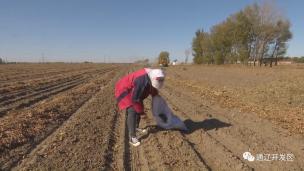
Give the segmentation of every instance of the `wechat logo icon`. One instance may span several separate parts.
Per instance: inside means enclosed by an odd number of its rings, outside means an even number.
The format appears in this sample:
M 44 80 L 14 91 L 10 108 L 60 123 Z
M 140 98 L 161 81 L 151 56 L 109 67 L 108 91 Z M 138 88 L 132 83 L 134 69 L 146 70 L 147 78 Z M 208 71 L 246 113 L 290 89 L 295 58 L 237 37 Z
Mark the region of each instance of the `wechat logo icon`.
M 243 153 L 243 157 L 246 161 L 247 160 L 251 162 L 255 160 L 255 157 L 249 152 L 245 152 Z

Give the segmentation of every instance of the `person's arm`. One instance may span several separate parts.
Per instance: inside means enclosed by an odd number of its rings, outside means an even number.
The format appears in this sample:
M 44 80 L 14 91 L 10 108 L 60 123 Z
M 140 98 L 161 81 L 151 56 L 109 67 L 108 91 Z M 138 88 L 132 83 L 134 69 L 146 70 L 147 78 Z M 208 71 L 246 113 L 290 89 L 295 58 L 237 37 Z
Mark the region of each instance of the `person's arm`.
M 136 112 L 139 113 L 143 113 L 144 111 L 144 109 L 143 100 L 141 99 L 146 85 L 146 81 L 148 81 L 144 79 L 146 79 L 145 76 L 143 76 L 136 78 L 134 81 L 134 87 L 132 93 L 132 98 L 133 106 Z
M 159 95 L 159 93 L 157 89 L 151 86 L 151 90 L 150 93 L 152 97 L 157 96 L 155 95 Z

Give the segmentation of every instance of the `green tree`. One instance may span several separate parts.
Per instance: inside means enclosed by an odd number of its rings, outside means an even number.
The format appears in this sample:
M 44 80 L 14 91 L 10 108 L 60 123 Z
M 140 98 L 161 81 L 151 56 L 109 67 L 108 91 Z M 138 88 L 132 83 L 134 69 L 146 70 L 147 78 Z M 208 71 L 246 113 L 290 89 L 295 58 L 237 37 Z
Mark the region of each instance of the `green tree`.
M 193 60 L 195 64 L 210 63 L 220 64 L 241 62 L 245 64 L 251 63 L 253 61 L 254 67 L 257 60 L 260 66 L 264 63 L 270 61 L 270 65 L 271 67 L 274 60 L 277 65 L 277 60 L 285 55 L 287 48 L 286 44 L 292 37 L 290 30 L 290 22 L 278 13 L 281 12 L 272 4 L 267 3 L 259 4 L 256 3 L 248 6 L 242 10 L 230 16 L 224 21 L 212 27 L 209 33 L 202 30 L 197 30 L 192 42 L 193 56 L 194 56 Z
M 160 52 L 158 59 L 158 64 L 162 65 L 163 66 L 168 66 L 170 62 L 169 56 L 169 52 L 165 51 L 161 51 L 163 52 Z
M 292 38 L 292 34 L 290 31 L 290 24 L 288 20 L 281 20 L 277 22 L 275 34 L 273 44 L 273 50 L 272 54 L 271 59 L 275 58 L 275 65 L 277 65 L 278 59 L 278 57 L 281 57 L 286 53 L 287 49 L 287 42 Z M 271 62 L 271 67 L 272 65 L 272 60 Z
M 214 63 L 214 53 L 212 40 L 210 35 L 208 32 L 204 32 L 203 29 L 202 30 L 198 30 L 195 34 L 195 37 L 193 38 L 192 45 L 192 50 L 194 58 L 193 57 L 193 62 L 196 64 L 208 63 L 209 64 Z
M 195 36 L 193 39 L 192 43 L 193 57 L 194 55 L 193 61 L 195 64 L 199 64 L 203 63 L 203 50 L 202 46 L 203 46 L 202 44 L 204 40 L 204 33 L 203 29 L 201 30 L 196 31 Z
M 230 34 L 231 34 L 231 28 L 228 26 L 226 21 L 224 22 L 214 26 L 211 30 L 211 36 L 212 48 L 214 52 L 215 60 L 215 64 L 221 64 L 228 63 L 229 59 L 228 58 L 229 54 L 231 51 L 232 42 L 231 40 L 231 36 L 227 36 Z
M 304 56 L 300 57 L 294 57 L 293 60 L 294 62 L 299 63 L 304 63 Z

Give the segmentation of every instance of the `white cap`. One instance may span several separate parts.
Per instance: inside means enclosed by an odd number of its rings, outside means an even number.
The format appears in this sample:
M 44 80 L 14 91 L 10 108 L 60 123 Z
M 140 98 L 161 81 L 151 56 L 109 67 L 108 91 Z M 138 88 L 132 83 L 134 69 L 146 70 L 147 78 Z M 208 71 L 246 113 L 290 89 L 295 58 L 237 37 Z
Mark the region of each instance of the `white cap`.
M 159 78 L 164 78 L 165 76 L 164 72 L 162 71 L 164 70 L 158 69 L 148 69 L 150 70 L 146 70 L 148 71 L 148 75 L 151 81 L 153 87 L 156 87 L 154 88 L 159 89 L 163 87 L 163 81 L 160 81 L 156 79 Z

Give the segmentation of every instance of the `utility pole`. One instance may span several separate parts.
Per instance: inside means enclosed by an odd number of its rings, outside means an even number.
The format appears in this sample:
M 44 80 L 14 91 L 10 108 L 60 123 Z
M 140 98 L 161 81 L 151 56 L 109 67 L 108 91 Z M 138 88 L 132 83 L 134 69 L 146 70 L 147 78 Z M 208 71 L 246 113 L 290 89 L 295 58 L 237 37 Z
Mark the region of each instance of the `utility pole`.
M 45 58 L 44 53 L 42 53 L 41 58 L 41 63 L 44 63 L 45 62 Z
M 187 64 L 189 56 L 191 52 L 191 50 L 190 49 L 186 49 L 185 52 L 185 64 Z

